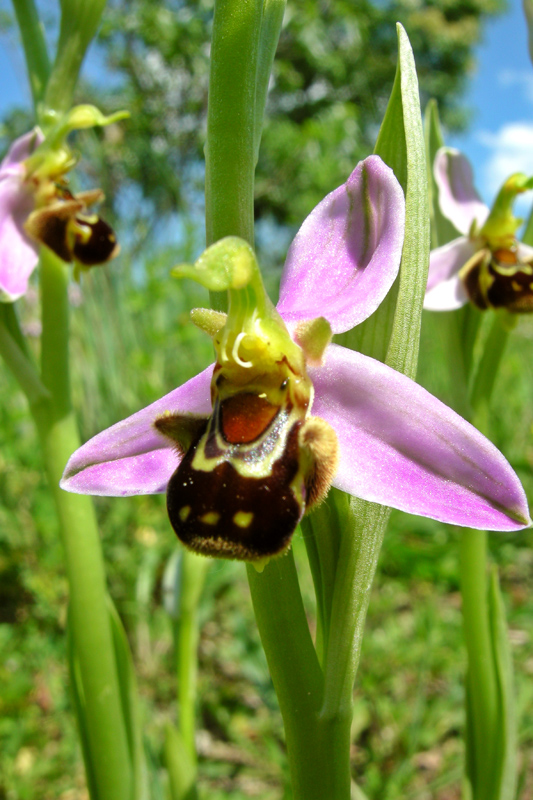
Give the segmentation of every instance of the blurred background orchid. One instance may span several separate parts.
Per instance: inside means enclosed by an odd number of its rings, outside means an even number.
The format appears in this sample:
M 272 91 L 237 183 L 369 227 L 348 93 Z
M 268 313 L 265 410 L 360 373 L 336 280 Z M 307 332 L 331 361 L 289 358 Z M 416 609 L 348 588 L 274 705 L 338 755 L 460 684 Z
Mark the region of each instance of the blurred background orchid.
M 37 131 L 32 131 L 16 140 L 11 146 L 0 167 L 0 299 L 5 302 L 12 302 L 25 294 L 30 276 L 38 262 L 38 244 L 28 236 L 24 226 L 35 205 L 32 189 L 26 182 L 26 173 L 25 162 L 42 140 L 42 135 Z
M 474 186 L 472 169 L 467 159 L 459 151 L 442 147 L 436 154 L 433 167 L 440 211 L 461 236 L 432 251 L 424 307 L 429 310 L 444 311 L 459 308 L 470 300 L 479 308 L 506 309 L 511 312 L 533 312 L 533 248 L 517 240 L 516 233 L 523 220 L 513 217 L 512 205 L 517 195 L 533 188 L 533 180 L 520 173 L 510 176 L 503 185 L 491 210 L 483 204 Z

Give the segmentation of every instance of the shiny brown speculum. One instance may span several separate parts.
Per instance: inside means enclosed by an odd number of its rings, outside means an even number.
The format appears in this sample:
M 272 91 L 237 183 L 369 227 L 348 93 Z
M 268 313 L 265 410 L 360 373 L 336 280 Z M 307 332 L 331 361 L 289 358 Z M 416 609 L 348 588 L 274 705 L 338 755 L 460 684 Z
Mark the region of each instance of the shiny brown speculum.
M 188 451 L 178 469 L 171 478 L 167 491 L 167 507 L 171 524 L 181 541 L 194 551 L 208 555 L 253 561 L 272 556 L 286 549 L 303 512 L 303 508 L 292 485 L 299 471 L 298 431 L 303 423 L 295 422 L 287 429 L 288 415 L 281 411 L 278 416 L 257 439 L 254 445 L 246 447 L 228 445 L 227 457 L 222 457 L 212 469 L 201 469 L 201 462 L 206 454 L 208 459 L 221 444 L 217 431 L 221 423 L 221 412 L 218 408 L 204 432 Z M 263 457 L 263 451 L 281 436 L 285 438 L 284 446 L 266 474 L 253 476 L 253 465 L 258 464 Z M 249 475 L 243 474 L 235 460 L 240 456 L 251 467 Z
M 519 260 L 517 247 L 492 250 L 484 249 L 462 270 L 461 277 L 469 298 L 474 305 L 483 310 L 490 309 L 505 309 L 512 313 L 533 313 L 533 264 Z
M 295 529 L 307 508 L 324 498 L 330 484 L 337 464 L 337 442 L 335 434 L 327 423 L 316 417 L 300 418 L 290 402 L 275 407 L 262 395 L 251 392 L 237 392 L 224 400 L 216 399 L 212 416 L 205 422 L 169 415 L 157 419 L 154 427 L 177 442 L 182 439 L 185 451 L 181 463 L 170 479 L 167 490 L 167 507 L 170 521 L 178 537 L 188 548 L 203 555 L 257 562 L 283 553 L 288 547 Z

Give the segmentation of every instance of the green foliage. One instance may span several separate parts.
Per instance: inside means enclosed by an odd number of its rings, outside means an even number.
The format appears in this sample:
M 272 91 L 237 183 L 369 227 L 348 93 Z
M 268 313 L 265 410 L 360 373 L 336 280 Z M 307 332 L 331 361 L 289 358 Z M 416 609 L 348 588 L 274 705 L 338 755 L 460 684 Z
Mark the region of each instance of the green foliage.
M 472 49 L 479 40 L 484 19 L 503 10 L 503 0 L 435 0 L 431 2 L 326 0 L 288 3 L 275 64 L 258 167 L 256 189 L 256 216 L 273 215 L 280 222 L 294 224 L 300 221 L 327 192 L 344 181 L 357 162 L 372 150 L 376 132 L 391 92 L 396 66 L 396 20 L 405 26 L 415 53 L 423 107 L 431 96 L 438 101 L 444 123 L 453 131 L 463 127 L 467 117 L 459 98 L 474 65 Z M 201 162 L 205 135 L 209 46 L 212 16 L 212 0 L 153 3 L 148 0 L 118 0 L 110 4 L 99 38 L 111 89 L 97 81 L 97 99 L 109 108 L 128 107 L 133 115 L 124 133 L 104 132 L 101 142 L 108 175 L 105 190 L 113 197 L 127 185 L 139 186 L 157 218 L 186 206 L 202 178 Z

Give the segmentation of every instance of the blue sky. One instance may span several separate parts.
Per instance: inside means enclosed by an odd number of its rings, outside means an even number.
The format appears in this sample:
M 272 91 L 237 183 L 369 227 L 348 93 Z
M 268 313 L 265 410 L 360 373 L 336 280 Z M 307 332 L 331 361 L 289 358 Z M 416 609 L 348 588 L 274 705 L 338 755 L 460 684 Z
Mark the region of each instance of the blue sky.
M 459 148 L 469 157 L 474 167 L 477 187 L 486 202 L 490 203 L 501 183 L 511 172 L 520 171 L 533 175 L 533 69 L 527 47 L 527 31 L 520 0 L 509 0 L 508 13 L 486 25 L 485 35 L 476 53 L 478 65 L 466 95 L 466 102 L 472 109 L 472 123 L 467 133 L 449 140 L 449 144 Z M 0 94 L 0 118 L 11 106 L 30 102 L 22 54 L 15 36 L 9 40 L 4 37 L 0 41 L 0 74 L 2 78 L 2 90 Z M 0 0 L 0 8 L 10 8 L 5 0 Z
M 18 40 L 15 40 L 15 36 L 11 37 L 2 36 L 0 43 L 0 71 L 1 81 L 0 104 L 0 118 L 4 116 L 5 112 L 14 106 L 27 105 L 31 102 L 25 71 L 24 63 Z M 2 8 L 6 5 L 2 3 Z
M 463 151 L 473 163 L 477 187 L 486 203 L 490 204 L 496 192 L 507 176 L 518 170 L 533 175 L 533 68 L 529 55 L 527 43 L 527 29 L 520 0 L 509 0 L 509 10 L 504 16 L 487 24 L 483 41 L 477 50 L 478 66 L 465 99 L 473 111 L 471 129 L 462 136 L 453 137 L 449 143 Z

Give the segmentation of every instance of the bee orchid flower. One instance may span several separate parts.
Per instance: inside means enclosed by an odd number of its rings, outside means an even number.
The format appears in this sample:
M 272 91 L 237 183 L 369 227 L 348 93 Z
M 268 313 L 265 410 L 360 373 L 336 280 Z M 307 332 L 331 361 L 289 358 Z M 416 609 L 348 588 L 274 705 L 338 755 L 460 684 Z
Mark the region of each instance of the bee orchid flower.
M 376 360 L 330 342 L 332 334 L 349 330 L 372 314 L 388 292 L 399 270 L 404 230 L 404 195 L 391 170 L 375 155 L 360 163 L 345 184 L 327 196 L 306 219 L 290 248 L 284 268 L 277 309 L 265 294 L 252 248 L 233 236 L 209 247 L 194 265 L 180 265 L 174 274 L 195 279 L 212 291 L 228 291 L 228 315 L 200 308 L 192 312 L 193 322 L 213 336 L 217 362 L 183 385 L 87 442 L 68 460 L 61 486 L 71 492 L 119 496 L 166 492 L 170 520 L 181 541 L 199 553 L 259 562 L 286 550 L 299 519 L 334 486 L 358 497 L 455 524 L 486 529 L 516 530 L 529 524 L 527 502 L 520 482 L 501 453 L 472 426 L 414 382 Z
M 89 207 L 103 199 L 103 193 L 97 189 L 73 195 L 69 190 L 65 174 L 76 164 L 76 158 L 64 140 L 71 131 L 89 127 L 107 125 L 126 116 L 123 112 L 105 118 L 94 106 L 85 105 L 75 107 L 57 119 L 45 136 L 39 127 L 18 138 L 11 146 L 0 166 L 0 301 L 12 302 L 25 294 L 30 276 L 37 264 L 40 244 L 44 244 L 65 262 L 74 262 L 78 270 L 106 262 L 118 253 L 116 238 L 110 226 L 95 214 L 89 211 Z
M 491 210 L 481 201 L 473 183 L 473 174 L 469 162 L 459 151 L 449 148 L 440 148 L 434 160 L 434 175 L 438 190 L 439 209 L 461 235 L 431 252 L 429 273 L 424 306 L 427 310 L 442 311 L 458 309 L 469 301 L 482 310 L 504 308 L 513 313 L 533 312 L 533 248 L 517 240 L 516 232 L 522 221 L 513 216 L 512 204 L 517 194 L 533 188 L 533 180 L 520 173 L 512 175 L 502 187 Z

